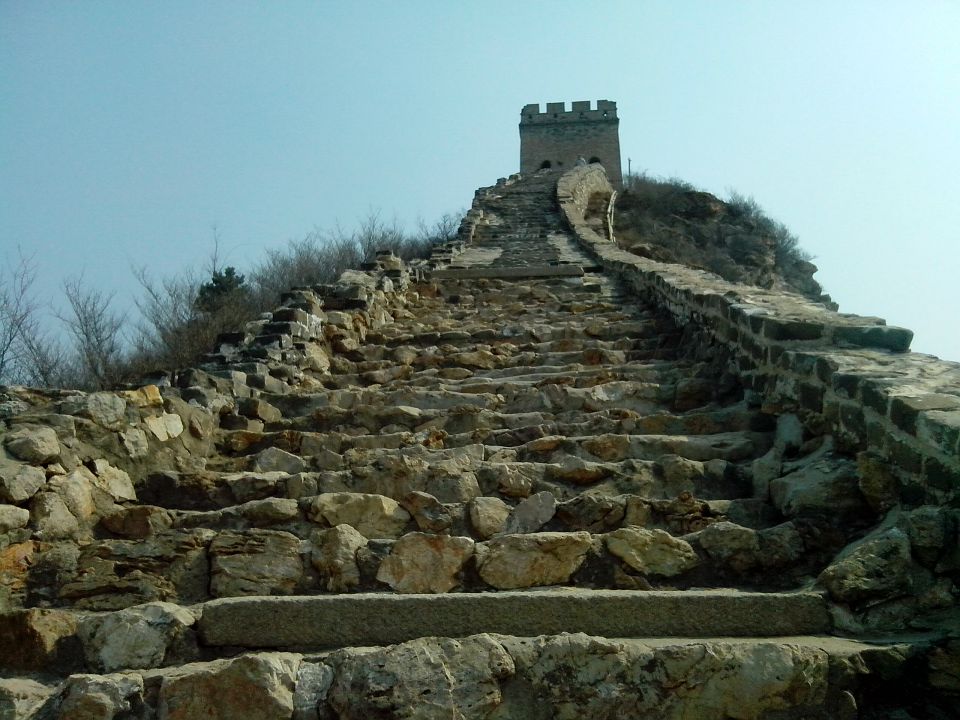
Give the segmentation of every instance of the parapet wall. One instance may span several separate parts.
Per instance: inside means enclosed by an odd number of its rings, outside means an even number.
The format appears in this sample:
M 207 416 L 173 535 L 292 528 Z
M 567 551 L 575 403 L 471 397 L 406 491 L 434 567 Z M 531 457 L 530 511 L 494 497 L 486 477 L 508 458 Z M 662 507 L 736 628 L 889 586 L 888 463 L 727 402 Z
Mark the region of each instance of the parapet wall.
M 560 211 L 583 245 L 590 249 L 608 271 L 618 274 L 637 295 L 670 311 L 679 325 L 698 324 L 717 343 L 730 349 L 742 381 L 771 409 L 796 411 L 808 425 L 831 431 L 843 448 L 889 464 L 897 472 L 901 501 L 906 505 L 957 503 L 960 499 L 960 364 L 909 351 L 912 331 L 887 325 L 882 319 L 833 312 L 800 296 L 727 282 L 708 272 L 638 257 L 617 247 L 585 218 L 585 210 L 598 195 L 612 198 L 612 188 L 601 167 L 588 165 L 563 174 L 557 188 Z

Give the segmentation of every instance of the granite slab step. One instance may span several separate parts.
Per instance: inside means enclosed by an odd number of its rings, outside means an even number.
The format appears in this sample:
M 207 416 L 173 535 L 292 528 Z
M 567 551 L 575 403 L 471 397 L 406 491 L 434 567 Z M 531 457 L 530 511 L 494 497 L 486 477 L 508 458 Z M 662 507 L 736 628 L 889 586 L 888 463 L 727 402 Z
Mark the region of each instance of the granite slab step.
M 347 645 L 387 645 L 430 636 L 463 637 L 481 632 L 528 636 L 566 632 L 618 638 L 661 637 L 763 637 L 830 633 L 831 623 L 824 597 L 815 593 L 762 593 L 728 590 L 644 591 L 550 589 L 537 591 L 419 595 L 362 594 L 317 596 L 223 598 L 202 605 L 199 623 L 201 638 L 207 645 L 245 648 L 340 647 Z

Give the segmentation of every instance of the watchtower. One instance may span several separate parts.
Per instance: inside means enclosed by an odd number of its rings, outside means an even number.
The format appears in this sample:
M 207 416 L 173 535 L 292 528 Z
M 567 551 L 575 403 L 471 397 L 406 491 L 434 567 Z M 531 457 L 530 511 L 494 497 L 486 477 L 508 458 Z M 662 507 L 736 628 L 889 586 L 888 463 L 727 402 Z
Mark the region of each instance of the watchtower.
M 570 110 L 566 110 L 566 102 L 546 103 L 546 112 L 541 112 L 539 104 L 528 104 L 522 109 L 519 129 L 521 142 L 520 159 L 520 173 L 531 173 L 544 168 L 564 170 L 573 168 L 580 156 L 589 162 L 598 162 L 604 166 L 611 184 L 618 188 L 622 183 L 617 111 L 615 101 L 597 100 L 595 109 L 591 109 L 591 101 L 574 101 Z

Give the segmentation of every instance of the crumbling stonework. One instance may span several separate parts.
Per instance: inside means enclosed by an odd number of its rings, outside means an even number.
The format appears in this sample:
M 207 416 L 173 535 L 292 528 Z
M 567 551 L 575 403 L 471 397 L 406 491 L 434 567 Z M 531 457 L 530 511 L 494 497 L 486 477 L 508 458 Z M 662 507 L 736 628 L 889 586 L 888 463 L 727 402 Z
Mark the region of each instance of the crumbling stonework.
M 437 249 L 429 261 L 406 265 L 388 253 L 333 285 L 290 289 L 273 314 L 221 338 L 203 366 L 170 373 L 144 388 L 91 394 L 6 388 L 0 482 L 0 718 L 578 718 L 582 717 L 785 718 L 913 717 L 955 703 L 957 582 L 960 578 L 957 499 L 960 366 L 909 353 L 909 332 L 872 319 L 837 314 L 800 298 L 724 282 L 705 273 L 631 256 L 611 243 L 610 185 L 600 165 L 514 177 L 479 191 L 455 241 Z

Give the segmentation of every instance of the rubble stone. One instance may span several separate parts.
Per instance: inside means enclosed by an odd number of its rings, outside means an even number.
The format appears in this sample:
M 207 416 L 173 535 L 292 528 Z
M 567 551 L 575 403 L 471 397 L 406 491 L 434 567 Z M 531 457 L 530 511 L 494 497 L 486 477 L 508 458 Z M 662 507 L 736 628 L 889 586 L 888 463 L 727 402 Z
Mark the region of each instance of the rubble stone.
M 20 427 L 7 434 L 4 441 L 7 450 L 16 457 L 24 461 L 38 465 L 56 461 L 60 453 L 60 446 L 56 432 L 53 428 L 40 426 L 41 427 Z
M 215 720 L 289 720 L 294 710 L 293 698 L 297 674 L 301 660 L 299 655 L 287 653 L 260 653 L 240 656 L 232 659 L 186 665 L 175 673 L 162 676 L 158 697 L 157 720 L 195 720 L 200 717 Z
M 498 589 L 510 589 L 562 584 L 566 583 L 583 562 L 592 542 L 590 534 L 585 532 L 564 533 L 541 532 L 521 535 L 505 535 L 476 545 L 476 551 L 479 574 L 486 583 Z
M 350 650 L 337 651 L 329 660 L 335 669 L 335 677 L 329 691 L 329 703 L 341 720 L 358 720 L 376 717 L 416 717 L 428 720 L 451 718 L 478 719 L 488 717 L 502 702 L 501 681 L 514 674 L 513 659 L 492 636 L 479 635 L 463 639 L 422 639 L 366 653 Z
M 459 584 L 458 576 L 468 559 L 473 555 L 474 541 L 470 538 L 418 533 L 405 534 L 392 547 L 389 556 L 381 563 L 377 576 L 378 581 L 386 583 L 398 593 L 441 593 L 450 591 Z
M 607 549 L 637 571 L 647 574 L 669 577 L 680 574 L 698 565 L 700 561 L 698 556 L 688 542 L 659 529 L 650 530 L 634 527 L 625 527 L 609 533 L 605 539 Z
M 210 592 L 216 597 L 228 597 L 248 595 L 291 594 L 303 578 L 303 565 L 300 553 L 300 540 L 288 532 L 259 529 L 253 529 L 243 533 L 221 532 L 210 544 L 211 570 Z
M 313 538 L 314 550 L 312 556 L 313 565 L 324 579 L 324 585 L 327 590 L 334 592 L 345 592 L 360 584 L 360 571 L 357 559 L 357 551 L 367 545 L 367 539 L 354 528 L 346 524 L 339 524 L 332 528 L 315 531 Z
M 22 503 L 33 497 L 36 493 L 46 483 L 46 476 L 43 469 L 27 465 L 7 462 L 0 460 L 0 500 L 13 503 Z
M 163 666 L 169 654 L 182 661 L 184 657 L 183 646 L 189 647 L 191 640 L 188 636 L 188 630 L 195 622 L 194 615 L 174 603 L 156 602 L 127 608 L 107 615 L 102 619 L 93 615 L 80 621 L 79 632 L 89 667 L 99 672 L 113 672 L 119 670 L 153 668 Z M 180 647 L 180 657 L 175 656 Z
M 309 506 L 308 515 L 311 520 L 333 526 L 344 524 L 350 525 L 367 538 L 395 538 L 400 536 L 410 521 L 410 514 L 393 499 L 380 495 L 373 494 L 340 492 L 322 494 L 313 498 Z

